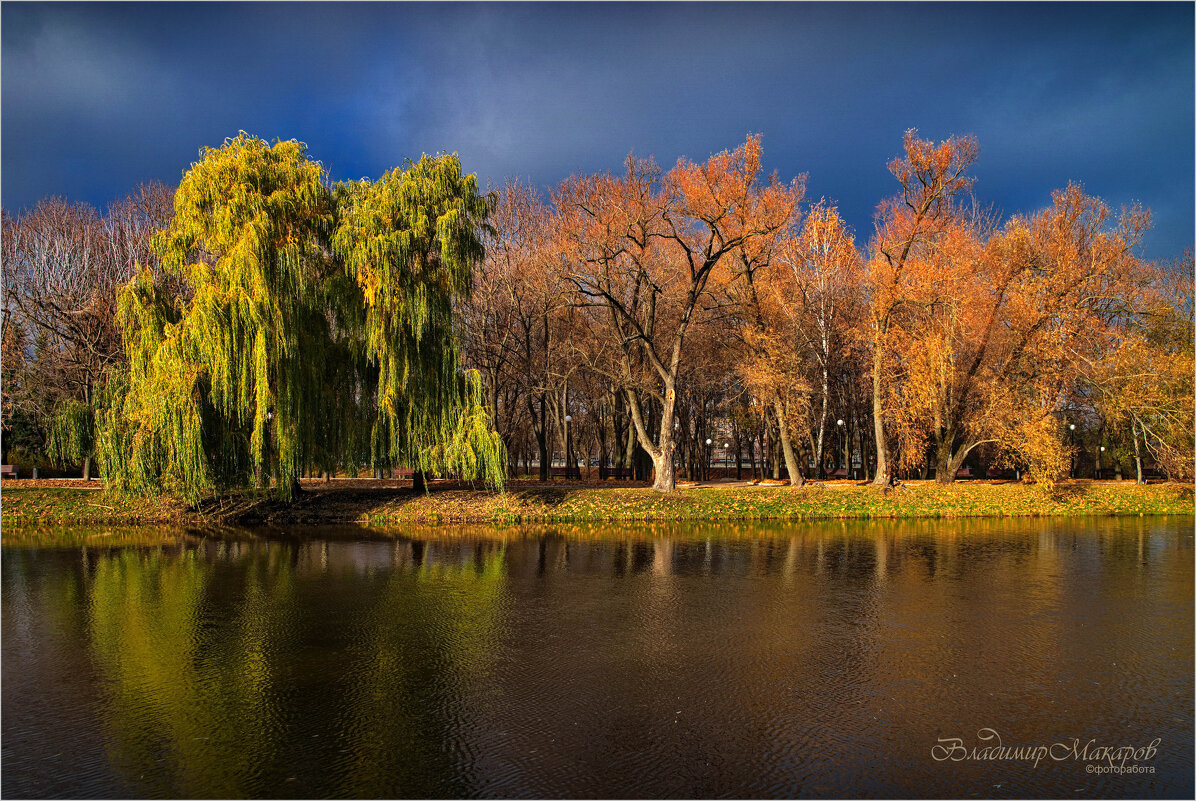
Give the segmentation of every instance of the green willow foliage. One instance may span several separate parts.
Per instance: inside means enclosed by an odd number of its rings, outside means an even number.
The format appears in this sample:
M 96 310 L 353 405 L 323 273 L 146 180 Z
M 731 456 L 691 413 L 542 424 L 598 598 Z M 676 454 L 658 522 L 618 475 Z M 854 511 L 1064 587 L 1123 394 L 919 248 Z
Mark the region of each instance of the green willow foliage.
M 217 149 L 205 149 L 179 185 L 171 225 L 153 241 L 165 274 L 180 278 L 191 289 L 189 301 L 168 294 L 147 270 L 122 290 L 119 308 L 128 359 L 127 372 L 113 376 L 98 415 L 97 451 L 101 472 L 113 487 L 142 492 L 172 491 L 194 501 L 221 489 L 274 482 L 276 494 L 289 500 L 303 471 L 403 466 L 502 485 L 505 452 L 484 407 L 477 372 L 462 372 L 451 327 L 455 305 L 469 296 L 473 269 L 483 256 L 479 235 L 491 207 L 454 155 L 426 156 L 378 179 L 328 186 L 320 163 L 309 160 L 303 145 L 292 140 L 270 144 L 243 133 Z
M 65 400 L 55 408 L 49 427 L 47 441 L 47 454 L 54 465 L 61 466 L 79 463 L 91 455 L 94 443 L 94 416 L 90 406 L 77 400 Z

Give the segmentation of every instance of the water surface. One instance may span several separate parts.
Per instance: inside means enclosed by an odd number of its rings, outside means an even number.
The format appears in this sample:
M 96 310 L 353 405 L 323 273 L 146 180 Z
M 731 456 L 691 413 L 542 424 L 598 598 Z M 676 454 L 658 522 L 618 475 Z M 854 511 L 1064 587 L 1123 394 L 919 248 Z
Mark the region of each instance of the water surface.
M 102 544 L 137 541 L 129 532 L 100 532 L 66 548 L 3 549 L 2 793 L 6 796 L 257 797 L 709 797 L 720 796 L 1191 797 L 1193 789 L 1193 522 L 1190 517 L 792 524 L 595 530 L 571 527 L 414 532 L 390 541 L 364 531 L 294 529 L 251 538 L 180 537 L 152 546 Z M 1011 747 L 1082 743 L 1140 748 L 1160 739 L 1146 774 L 1090 773 L 1083 760 L 935 760 L 933 747 L 956 737 L 970 750 L 987 727 Z

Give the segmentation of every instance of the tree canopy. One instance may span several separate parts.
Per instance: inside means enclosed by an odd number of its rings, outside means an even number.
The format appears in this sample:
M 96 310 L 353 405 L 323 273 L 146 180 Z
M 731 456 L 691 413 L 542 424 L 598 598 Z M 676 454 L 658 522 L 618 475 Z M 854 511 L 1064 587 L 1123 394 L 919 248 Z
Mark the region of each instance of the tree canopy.
M 290 499 L 303 471 L 350 469 L 367 461 L 379 469 L 404 464 L 419 470 L 501 483 L 505 454 L 482 402 L 478 374 L 461 370 L 452 322 L 455 306 L 468 298 L 473 267 L 482 257 L 481 234 L 491 205 L 454 155 L 425 156 L 377 179 L 329 185 L 322 167 L 295 141 L 266 142 L 243 133 L 218 148 L 206 148 L 178 186 L 170 225 L 153 239 L 163 273 L 181 280 L 187 291 L 175 294 L 147 268 L 120 292 L 119 313 L 128 363 L 109 378 L 97 444 L 100 469 L 113 486 L 141 491 L 171 490 L 193 500 L 222 488 L 273 483 L 278 495 Z
M 563 462 L 565 475 L 640 480 L 669 492 L 679 475 L 704 481 L 720 473 L 763 480 L 851 477 L 887 485 L 897 478 L 1023 477 L 1048 483 L 1064 477 L 1153 476 L 1188 479 L 1193 475 L 1193 256 L 1152 264 L 1137 254 L 1151 214 L 1137 205 L 1115 210 L 1074 183 L 1053 193 L 1037 211 L 1003 217 L 972 194 L 980 146 L 970 135 L 930 142 L 909 131 L 890 166 L 895 194 L 879 203 L 871 236 L 857 238 L 832 202 L 806 196 L 803 176 L 787 182 L 764 171 L 760 136 L 699 163 L 682 158 L 670 170 L 629 155 L 623 173 L 572 176 L 547 192 L 516 182 L 485 196 L 454 156 L 422 157 L 374 179 L 333 184 L 300 144 L 240 136 L 202 154 L 176 188 L 146 186 L 103 212 L 53 197 L 3 222 L 2 417 L 5 462 L 89 470 L 92 457 L 117 488 L 199 497 L 228 487 L 258 485 L 290 497 L 304 473 L 348 474 L 399 467 L 501 483 L 505 470 L 549 480 Z
M 566 465 L 596 465 L 599 477 L 653 479 L 657 490 L 671 490 L 675 472 L 703 481 L 722 465 L 724 475 L 782 478 L 799 486 L 808 475 L 869 478 L 884 486 L 898 478 L 1027 477 L 1047 484 L 1065 476 L 1101 476 L 1132 461 L 1142 481 L 1147 470 L 1177 478 L 1192 476 L 1191 258 L 1167 266 L 1145 262 L 1135 252 L 1150 220 L 1143 208 L 1111 209 L 1076 183 L 1053 193 L 1041 211 L 1002 218 L 971 192 L 980 146 L 971 135 L 930 142 L 910 130 L 890 168 L 897 192 L 878 204 L 873 235 L 859 243 L 832 203 L 805 196 L 802 178 L 786 183 L 763 172 L 759 137 L 699 164 L 683 159 L 669 171 L 649 159 L 628 157 L 625 174 L 572 175 L 544 200 L 520 185 L 506 187 L 494 218 L 500 245 L 487 254 L 484 302 L 469 304 L 465 356 L 486 371 L 491 409 L 509 448 L 530 472 L 535 457 L 546 480 L 554 431 Z

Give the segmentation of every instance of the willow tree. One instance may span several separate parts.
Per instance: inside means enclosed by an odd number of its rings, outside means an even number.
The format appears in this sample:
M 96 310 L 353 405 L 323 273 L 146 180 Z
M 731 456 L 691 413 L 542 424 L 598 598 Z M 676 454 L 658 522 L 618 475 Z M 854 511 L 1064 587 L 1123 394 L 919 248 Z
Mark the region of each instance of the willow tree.
M 501 483 L 503 451 L 478 400 L 477 379 L 461 373 L 451 332 L 452 305 L 468 293 L 471 268 L 480 258 L 479 231 L 488 210 L 472 176 L 462 176 L 456 156 L 426 157 L 380 179 L 329 187 L 320 163 L 308 159 L 304 146 L 294 140 L 270 144 L 242 133 L 219 148 L 206 148 L 178 186 L 171 224 L 153 241 L 164 274 L 187 287 L 180 296 L 146 270 L 122 290 L 119 309 L 129 367 L 109 380 L 109 405 L 100 413 L 99 462 L 107 481 L 120 489 L 178 492 L 193 501 L 222 488 L 273 484 L 279 497 L 292 498 L 304 470 L 355 467 L 368 459 L 376 468 L 404 461 L 426 470 Z
M 478 372 L 462 372 L 453 331 L 454 305 L 468 298 L 474 268 L 484 256 L 480 235 L 492 203 L 478 193 L 475 175 L 463 175 L 456 155 L 422 159 L 391 171 L 375 182 L 363 181 L 340 185 L 336 192 L 341 215 L 332 245 L 346 275 L 353 279 L 363 300 L 354 307 L 365 312 L 357 327 L 373 380 L 369 386 L 377 412 L 370 431 L 370 454 L 374 465 L 403 463 L 425 472 L 480 476 L 493 485 L 502 484 L 504 451 L 485 407 Z

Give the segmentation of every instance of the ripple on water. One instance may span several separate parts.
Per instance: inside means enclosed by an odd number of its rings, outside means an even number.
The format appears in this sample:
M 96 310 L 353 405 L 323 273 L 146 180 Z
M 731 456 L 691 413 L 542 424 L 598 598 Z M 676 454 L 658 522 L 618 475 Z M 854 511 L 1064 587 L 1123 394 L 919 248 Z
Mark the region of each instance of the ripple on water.
M 201 542 L 170 549 L 114 549 L 88 554 L 31 550 L 3 560 L 3 790 L 6 795 L 458 797 L 1154 796 L 1192 794 L 1192 545 L 1189 520 L 1137 526 L 1117 520 L 926 524 L 799 525 L 757 529 L 738 539 L 664 530 L 617 540 L 571 538 L 566 528 L 499 542 L 467 539 L 356 541 L 292 537 L 287 541 Z M 971 746 L 984 726 L 998 730 L 1006 744 L 1047 744 L 1075 736 L 1135 746 L 1163 737 L 1154 777 L 1088 774 L 1077 764 L 935 763 L 929 751 L 939 738 L 958 737 Z

